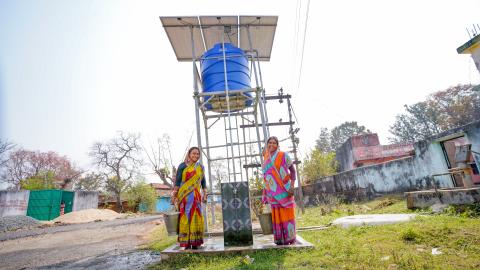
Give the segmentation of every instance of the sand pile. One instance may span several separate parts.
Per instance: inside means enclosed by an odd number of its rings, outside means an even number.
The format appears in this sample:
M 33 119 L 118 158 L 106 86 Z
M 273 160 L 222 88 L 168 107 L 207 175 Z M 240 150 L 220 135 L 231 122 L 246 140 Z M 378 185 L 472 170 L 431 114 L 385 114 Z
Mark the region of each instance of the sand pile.
M 107 209 L 88 209 L 84 210 L 78 211 L 68 213 L 57 218 L 51 221 L 57 223 L 72 224 L 79 223 L 83 223 L 97 221 L 103 221 L 116 219 L 122 217 L 123 215 L 111 210 Z

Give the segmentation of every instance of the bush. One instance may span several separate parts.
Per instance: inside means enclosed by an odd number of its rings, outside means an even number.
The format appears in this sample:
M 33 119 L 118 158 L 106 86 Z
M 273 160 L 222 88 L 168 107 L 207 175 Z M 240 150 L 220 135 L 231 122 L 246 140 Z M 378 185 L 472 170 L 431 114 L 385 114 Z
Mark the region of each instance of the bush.
M 48 172 L 43 174 L 39 174 L 22 180 L 20 181 L 20 185 L 22 189 L 29 190 L 38 190 L 55 189 L 54 180 L 54 173 L 50 171 Z
M 127 190 L 125 194 L 127 200 L 129 205 L 133 209 L 138 210 L 140 204 L 145 204 L 149 212 L 154 212 L 157 199 L 157 195 L 155 189 L 148 184 L 143 180 L 141 180 L 129 188 Z
M 476 202 L 476 203 L 465 205 L 450 205 L 444 209 L 444 213 L 451 216 L 458 216 L 466 218 L 479 218 L 480 216 L 480 202 Z
M 414 230 L 411 228 L 407 228 L 401 232 L 401 239 L 403 239 L 405 241 L 413 242 L 419 238 L 419 234 Z

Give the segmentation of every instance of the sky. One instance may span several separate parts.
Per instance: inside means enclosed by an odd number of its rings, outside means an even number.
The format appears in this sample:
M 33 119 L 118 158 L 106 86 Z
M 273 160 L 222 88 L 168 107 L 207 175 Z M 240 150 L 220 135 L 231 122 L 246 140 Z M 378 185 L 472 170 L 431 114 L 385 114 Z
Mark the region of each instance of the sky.
M 158 16 L 222 15 L 277 15 L 279 19 L 270 62 L 262 62 L 263 81 L 267 94 L 274 94 L 280 88 L 293 95 L 293 106 L 298 120 L 301 156 L 305 155 L 314 145 L 322 127 L 332 128 L 346 121 L 355 121 L 378 133 L 383 144 L 388 144 L 389 126 L 395 122 L 395 115 L 403 112 L 403 106 L 424 100 L 429 94 L 459 84 L 480 84 L 480 76 L 470 56 L 457 54 L 456 49 L 470 39 L 465 29 L 480 22 L 480 0 L 438 1 L 375 1 L 371 0 L 361 1 L 304 1 L 142 1 L 84 0 L 80 1 L 46 0 L 40 1 L 0 0 L 0 137 L 29 150 L 54 151 L 67 156 L 79 167 L 90 168 L 90 160 L 87 154 L 90 146 L 97 141 L 104 141 L 115 136 L 118 130 L 141 133 L 145 142 L 152 142 L 166 132 L 172 137 L 173 159 L 180 162 L 195 126 L 191 63 L 178 63 Z M 303 63 L 300 75 L 300 65 L 303 47 Z M 272 115 L 270 119 L 283 117 Z

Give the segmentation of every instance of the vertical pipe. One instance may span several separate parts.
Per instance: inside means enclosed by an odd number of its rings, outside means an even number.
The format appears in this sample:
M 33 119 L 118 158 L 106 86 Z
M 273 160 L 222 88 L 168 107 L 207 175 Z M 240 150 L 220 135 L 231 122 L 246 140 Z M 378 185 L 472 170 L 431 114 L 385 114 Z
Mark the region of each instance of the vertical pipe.
M 238 116 L 234 116 L 235 118 L 235 122 L 237 139 L 238 157 L 239 155 L 238 161 L 239 159 L 239 167 L 240 181 L 243 181 L 242 164 L 242 159 L 239 157 L 242 156 L 241 150 L 240 139 L 239 128 L 238 121 L 238 117 L 240 116 L 236 115 Z M 246 156 L 246 153 L 245 154 Z
M 261 96 L 263 94 L 257 92 L 257 95 L 260 94 L 260 101 L 259 103 L 261 120 L 262 120 L 263 138 L 263 142 L 266 143 L 266 139 L 269 137 L 268 131 L 266 128 L 266 121 L 264 113 L 264 107 L 262 106 L 263 102 L 263 98 Z M 248 25 L 247 24 L 246 28 L 248 36 L 250 51 L 253 51 L 251 37 L 250 29 Z M 255 63 L 253 66 L 254 70 L 255 79 L 257 91 L 259 89 L 259 84 L 257 71 Z M 260 90 L 263 91 L 263 89 Z
M 211 159 L 210 155 L 209 146 L 208 125 L 208 120 L 205 116 L 204 118 L 205 136 L 207 160 L 208 172 L 208 176 L 210 189 L 210 193 L 213 194 L 213 188 L 211 168 L 210 159 Z M 215 224 L 215 220 L 214 205 L 215 204 L 213 195 L 212 194 L 211 211 L 212 225 Z M 208 204 L 208 199 L 207 202 Z
M 192 54 L 193 73 L 194 81 L 194 88 L 195 110 L 196 127 L 197 135 L 197 144 L 200 149 L 200 163 L 202 163 L 202 150 L 200 125 L 199 106 L 200 102 L 198 85 L 196 73 L 196 58 L 194 41 L 193 32 L 193 26 L 191 26 L 190 29 L 191 36 Z M 207 219 L 205 217 L 204 222 L 205 228 L 207 232 L 209 231 Z M 205 203 L 202 208 L 204 214 L 205 212 L 206 215 L 206 208 Z
M 227 73 L 226 56 L 224 43 L 224 39 L 225 35 L 222 35 L 222 47 L 223 61 L 224 71 L 225 89 L 226 97 L 227 109 L 227 113 L 229 126 L 230 144 L 232 156 L 232 165 L 234 180 L 235 183 L 236 181 L 236 174 L 234 154 L 233 141 L 232 133 L 231 114 L 230 107 L 229 90 Z
M 248 164 L 247 151 L 246 146 L 247 148 L 247 143 L 245 131 L 245 126 L 242 130 L 243 135 L 244 149 L 244 154 L 245 156 L 244 161 L 245 159 L 245 164 Z M 245 168 L 245 171 L 247 183 L 248 183 L 249 180 L 248 175 L 248 168 Z M 245 123 L 245 121 L 244 117 L 241 117 L 242 121 L 242 125 L 246 124 Z M 250 160 L 252 159 L 250 156 Z M 249 143 L 251 142 L 250 140 Z M 253 154 L 252 152 L 251 154 Z
M 260 81 L 260 86 L 262 90 L 262 100 L 263 100 L 262 104 L 264 108 L 265 122 L 268 123 L 268 115 L 266 105 L 265 95 L 265 91 L 263 85 L 263 78 L 261 70 L 259 56 L 258 57 L 258 52 L 257 50 L 255 55 L 256 55 L 259 75 Z M 267 131 L 269 135 L 269 126 L 267 126 Z

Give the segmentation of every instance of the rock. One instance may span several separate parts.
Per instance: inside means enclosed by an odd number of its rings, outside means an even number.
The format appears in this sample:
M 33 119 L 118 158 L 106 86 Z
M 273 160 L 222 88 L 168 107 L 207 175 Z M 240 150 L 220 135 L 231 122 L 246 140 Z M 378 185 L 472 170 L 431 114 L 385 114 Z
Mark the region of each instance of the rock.
M 439 255 L 443 253 L 437 248 L 432 248 L 432 252 L 431 250 L 432 255 Z
M 437 203 L 431 206 L 431 208 L 432 212 L 435 213 L 441 213 L 445 210 L 444 209 L 448 207 L 448 205 L 446 204 Z

